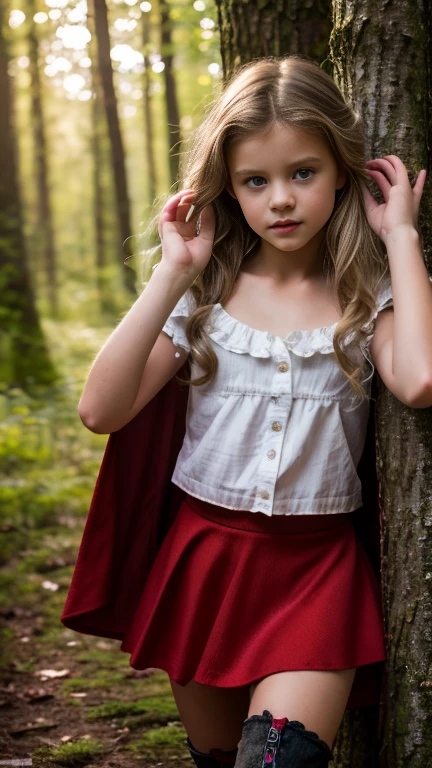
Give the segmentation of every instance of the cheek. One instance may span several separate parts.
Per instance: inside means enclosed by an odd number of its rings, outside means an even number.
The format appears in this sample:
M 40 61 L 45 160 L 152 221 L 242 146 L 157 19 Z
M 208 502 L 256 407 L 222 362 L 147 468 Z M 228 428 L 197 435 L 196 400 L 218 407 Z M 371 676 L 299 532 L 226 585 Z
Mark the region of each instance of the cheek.
M 256 218 L 260 213 L 262 216 L 262 202 L 260 203 L 258 199 L 258 194 L 256 197 L 243 195 L 239 194 L 238 197 L 238 201 L 245 217 L 246 221 L 251 225 L 253 220 L 256 226 L 257 222 Z
M 333 189 L 325 184 L 323 184 L 316 187 L 310 200 L 309 203 L 310 210 L 313 210 L 319 218 L 325 218 L 329 216 L 334 207 L 335 194 Z

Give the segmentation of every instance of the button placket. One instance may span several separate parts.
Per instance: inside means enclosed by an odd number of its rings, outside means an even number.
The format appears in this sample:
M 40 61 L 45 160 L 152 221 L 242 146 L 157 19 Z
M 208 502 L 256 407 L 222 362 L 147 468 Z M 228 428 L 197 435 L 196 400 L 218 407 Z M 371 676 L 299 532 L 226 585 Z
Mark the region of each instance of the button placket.
M 278 462 L 274 462 L 270 471 L 270 462 L 274 460 L 277 456 L 280 459 L 281 450 L 277 450 L 277 446 L 266 449 L 265 459 L 269 470 L 266 470 L 264 464 L 262 469 L 264 475 L 263 479 L 267 474 L 267 483 L 271 478 L 273 484 L 272 493 L 273 493 L 277 478 Z M 272 358 L 276 364 L 276 381 L 279 382 L 279 374 L 284 374 L 288 373 L 289 379 L 291 374 L 289 352 L 283 343 L 277 354 Z M 271 428 L 274 433 L 274 439 L 277 439 L 281 446 L 283 442 L 284 429 L 285 421 L 280 421 L 276 419 L 271 424 Z M 276 406 L 276 412 L 284 416 L 290 416 L 284 412 L 284 405 L 285 397 L 281 398 L 283 402 L 279 402 L 281 395 L 271 395 L 271 403 Z M 257 491 L 257 496 L 264 500 L 270 499 L 270 494 L 268 490 L 263 487 L 260 491 L 259 487 Z M 291 389 L 288 383 L 287 389 Z

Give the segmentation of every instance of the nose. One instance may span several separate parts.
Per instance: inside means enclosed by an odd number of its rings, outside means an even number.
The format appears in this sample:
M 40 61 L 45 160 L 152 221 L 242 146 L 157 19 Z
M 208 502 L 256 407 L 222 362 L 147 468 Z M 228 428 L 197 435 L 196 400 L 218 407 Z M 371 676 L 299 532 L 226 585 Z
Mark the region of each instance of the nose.
M 278 209 L 293 208 L 295 205 L 295 197 L 291 186 L 282 180 L 281 182 L 273 183 L 270 198 L 270 207 Z

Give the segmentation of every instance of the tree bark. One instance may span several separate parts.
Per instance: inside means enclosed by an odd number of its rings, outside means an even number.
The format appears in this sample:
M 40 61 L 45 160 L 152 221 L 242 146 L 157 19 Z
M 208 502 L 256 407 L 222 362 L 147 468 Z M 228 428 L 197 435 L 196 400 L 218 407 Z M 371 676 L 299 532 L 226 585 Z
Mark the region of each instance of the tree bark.
M 405 406 L 387 390 L 378 375 L 378 396 L 376 406 L 377 466 L 383 511 L 382 554 L 383 593 L 387 639 L 387 659 L 388 681 L 382 697 L 382 726 L 379 768 L 425 768 L 432 765 L 431 702 L 432 615 L 431 574 L 432 479 L 431 446 L 432 409 L 413 409 Z M 397 3 L 335 0 L 330 58 L 334 66 L 334 78 L 346 98 L 352 101 L 364 118 L 367 137 L 367 154 L 370 159 L 395 153 L 406 165 L 412 183 L 422 167 L 430 171 L 431 123 L 431 48 L 432 14 L 430 6 L 409 0 L 401 0 Z M 430 182 L 428 176 L 419 214 L 419 228 L 422 235 L 426 266 L 430 275 L 432 266 L 431 207 Z M 384 202 L 378 190 L 377 200 Z
M 2 96 L 2 107 L 0 113 L 0 291 L 2 299 L 0 310 L 0 378 L 12 386 L 18 386 L 27 391 L 31 391 L 34 385 L 51 385 L 57 378 L 46 347 L 40 325 L 29 275 L 23 235 L 21 202 L 19 193 L 17 163 L 17 149 L 13 127 L 12 102 L 6 45 L 2 35 L 3 27 L 3 7 L 0 3 L 0 92 Z
M 331 0 L 265 0 L 259 3 L 246 3 L 239 0 L 216 0 L 220 38 L 223 75 L 223 82 L 227 79 L 233 69 L 253 59 L 265 56 L 276 56 L 298 54 L 309 56 L 321 64 L 328 54 L 328 39 L 331 32 Z
M 160 12 L 161 36 L 161 44 L 162 60 L 165 65 L 163 72 L 165 83 L 165 96 L 167 119 L 169 150 L 169 162 L 171 185 L 176 185 L 178 181 L 179 169 L 179 153 L 181 148 L 180 125 L 180 118 L 177 98 L 176 83 L 173 73 L 173 69 L 172 64 L 173 60 L 172 23 L 169 15 L 170 5 L 164 0 L 159 0 Z
M 110 42 L 108 24 L 107 9 L 105 0 L 93 0 L 94 18 L 97 42 L 98 58 L 98 64 L 104 96 L 104 104 L 110 140 L 117 209 L 121 242 L 120 249 L 123 259 L 131 254 L 131 247 L 129 238 L 131 237 L 130 214 L 130 208 L 125 163 L 125 156 L 119 120 L 110 53 Z M 134 272 L 129 268 L 122 271 L 125 286 L 128 292 L 136 295 Z
M 57 272 L 53 221 L 48 178 L 48 159 L 43 108 L 42 86 L 39 68 L 39 45 L 35 22 L 31 21 L 27 39 L 30 64 L 29 69 L 31 77 L 31 109 L 34 144 L 34 154 L 36 169 L 38 204 L 38 235 L 36 239 L 40 256 L 45 261 L 48 303 L 52 317 L 58 317 L 58 293 Z M 28 0 L 28 12 L 31 19 L 36 12 L 36 5 L 34 0 Z

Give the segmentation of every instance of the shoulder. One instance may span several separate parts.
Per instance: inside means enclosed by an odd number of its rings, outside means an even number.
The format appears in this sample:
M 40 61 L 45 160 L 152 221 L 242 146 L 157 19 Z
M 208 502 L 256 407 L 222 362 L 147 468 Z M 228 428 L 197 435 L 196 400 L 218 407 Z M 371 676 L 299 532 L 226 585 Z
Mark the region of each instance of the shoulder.
M 392 289 L 390 276 L 387 276 L 382 282 L 378 290 L 376 300 L 376 308 L 371 320 L 373 328 L 373 334 L 370 346 L 370 352 L 372 361 L 385 385 L 403 402 L 403 395 L 401 392 L 393 373 L 393 337 L 394 315 Z
M 161 330 L 171 337 L 175 345 L 181 347 L 188 352 L 192 351 L 186 334 L 186 325 L 189 317 L 196 307 L 196 302 L 190 287 L 181 297 L 175 306 Z

